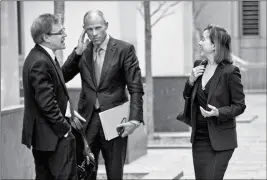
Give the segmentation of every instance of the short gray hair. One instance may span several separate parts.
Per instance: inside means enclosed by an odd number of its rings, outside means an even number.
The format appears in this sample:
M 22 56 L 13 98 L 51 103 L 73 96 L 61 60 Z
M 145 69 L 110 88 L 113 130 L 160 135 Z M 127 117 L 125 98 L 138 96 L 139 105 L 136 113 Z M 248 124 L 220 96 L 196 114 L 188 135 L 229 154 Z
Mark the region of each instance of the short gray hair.
M 33 41 L 37 44 L 41 44 L 43 41 L 43 35 L 46 34 L 50 33 L 52 29 L 52 26 L 61 22 L 59 18 L 52 14 L 46 13 L 41 15 L 36 19 L 35 19 L 31 27 L 31 34 Z
M 107 21 L 106 20 L 104 16 L 104 13 L 102 11 L 98 10 L 91 10 L 87 12 L 84 16 L 84 21 L 82 22 L 85 22 L 86 18 L 89 18 L 87 17 L 93 14 L 96 14 L 101 17 L 105 25 Z

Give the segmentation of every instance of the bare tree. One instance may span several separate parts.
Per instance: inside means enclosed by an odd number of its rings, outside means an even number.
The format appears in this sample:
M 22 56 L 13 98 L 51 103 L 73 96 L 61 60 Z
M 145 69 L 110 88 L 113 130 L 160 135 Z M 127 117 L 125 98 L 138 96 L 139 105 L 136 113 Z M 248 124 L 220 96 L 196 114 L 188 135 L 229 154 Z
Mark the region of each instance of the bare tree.
M 147 122 L 147 126 L 148 140 L 152 140 L 153 139 L 154 127 L 154 122 L 153 113 L 154 109 L 153 105 L 154 101 L 153 81 L 152 72 L 152 61 L 151 63 L 152 55 L 152 50 L 151 46 L 152 40 L 152 27 L 153 27 L 162 19 L 175 13 L 175 10 L 173 10 L 173 7 L 177 5 L 180 1 L 167 2 L 169 1 L 159 1 L 154 3 L 156 3 L 156 7 L 151 13 L 151 2 L 149 1 L 143 1 L 141 5 L 141 6 L 138 7 L 138 10 L 143 18 L 144 18 L 145 24 L 145 57 L 146 75 L 145 79 L 146 87 L 146 99 L 147 103 L 146 104 Z
M 200 59 L 200 54 L 198 44 L 199 40 L 200 42 L 201 37 L 201 33 L 202 33 L 198 19 L 199 15 L 205 6 L 206 6 L 207 2 L 198 2 L 199 6 L 197 8 L 196 5 L 196 1 L 194 0 L 192 2 L 193 19 L 193 61 L 197 60 L 195 59 Z
M 62 23 L 63 26 L 64 23 L 65 7 L 65 2 L 63 1 L 54 1 L 54 14 L 58 17 L 59 17 Z M 63 52 L 62 50 L 58 50 L 57 52 L 56 50 L 56 55 L 58 60 L 61 65 L 63 64 Z

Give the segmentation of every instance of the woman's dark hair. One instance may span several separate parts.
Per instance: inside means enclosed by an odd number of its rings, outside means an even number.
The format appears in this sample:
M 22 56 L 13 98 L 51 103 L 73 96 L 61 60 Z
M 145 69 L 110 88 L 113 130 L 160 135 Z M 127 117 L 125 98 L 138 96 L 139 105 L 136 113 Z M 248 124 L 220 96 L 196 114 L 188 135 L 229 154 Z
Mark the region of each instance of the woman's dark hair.
M 212 25 L 208 25 L 204 30 L 204 31 L 207 30 L 209 31 L 211 43 L 213 43 L 215 46 L 215 62 L 218 64 L 222 62 L 222 61 L 230 63 L 233 63 L 233 61 L 231 57 L 231 37 L 224 28 L 214 25 L 210 24 Z

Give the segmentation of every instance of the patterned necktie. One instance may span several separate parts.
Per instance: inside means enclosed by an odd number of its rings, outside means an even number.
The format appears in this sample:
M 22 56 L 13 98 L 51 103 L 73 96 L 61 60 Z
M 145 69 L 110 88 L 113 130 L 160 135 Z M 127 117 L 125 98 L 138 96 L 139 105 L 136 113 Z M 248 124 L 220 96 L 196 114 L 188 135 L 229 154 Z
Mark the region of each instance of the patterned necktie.
M 96 48 L 95 57 L 94 65 L 95 71 L 95 76 L 97 85 L 98 87 L 100 79 L 101 73 L 101 64 L 100 53 L 102 49 L 103 48 L 98 48 L 97 50 Z
M 97 48 L 95 51 L 95 58 L 94 63 L 95 73 L 95 77 L 97 85 L 98 87 L 99 83 L 101 74 L 101 63 L 100 50 L 101 52 L 102 48 Z M 100 106 L 99 102 L 98 97 L 96 99 L 95 107 L 97 110 Z

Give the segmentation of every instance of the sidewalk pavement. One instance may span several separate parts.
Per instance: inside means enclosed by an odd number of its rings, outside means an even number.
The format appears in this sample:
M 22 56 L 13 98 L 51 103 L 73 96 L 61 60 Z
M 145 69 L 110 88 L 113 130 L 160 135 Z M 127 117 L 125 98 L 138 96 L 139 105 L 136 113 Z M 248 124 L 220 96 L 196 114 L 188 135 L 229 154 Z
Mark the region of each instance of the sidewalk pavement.
M 225 179 L 266 179 L 266 94 L 246 94 L 246 100 L 247 108 L 244 114 L 238 118 L 239 123 L 237 124 L 238 142 L 238 146 L 233 155 L 225 175 Z M 181 148 L 173 149 L 175 148 L 164 149 L 162 148 L 158 149 L 154 148 L 152 149 L 148 149 L 148 154 L 136 160 L 129 164 L 125 165 L 124 170 L 124 174 L 148 174 L 141 178 L 143 179 L 195 179 L 194 174 L 191 148 Z M 105 173 L 104 165 L 99 165 L 99 170 L 97 171 L 101 174 Z M 179 136 L 179 133 L 167 133 L 173 136 Z M 249 122 L 249 119 L 254 121 Z M 258 117 L 255 119 L 255 115 Z

